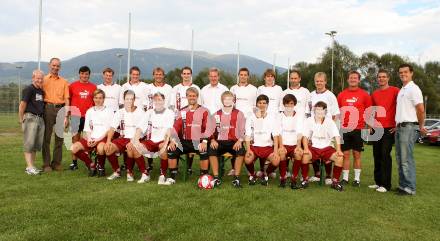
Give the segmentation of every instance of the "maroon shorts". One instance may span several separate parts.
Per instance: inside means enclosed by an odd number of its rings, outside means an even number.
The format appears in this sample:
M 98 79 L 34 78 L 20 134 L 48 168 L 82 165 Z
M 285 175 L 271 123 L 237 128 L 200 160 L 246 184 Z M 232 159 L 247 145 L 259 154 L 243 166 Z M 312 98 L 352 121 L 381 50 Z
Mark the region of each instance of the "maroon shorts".
M 124 152 L 126 150 L 126 146 L 130 141 L 130 139 L 126 138 L 119 137 L 121 138 L 117 138 L 113 140 L 112 139 L 112 143 L 116 145 L 119 151 L 120 152 Z
M 140 142 L 149 152 L 158 152 L 160 149 L 159 145 L 162 143 L 163 143 L 163 141 L 159 142 L 157 142 L 157 143 L 150 140 L 144 140 Z
M 317 160 L 320 159 L 324 161 L 326 163 L 330 162 L 330 157 L 333 156 L 331 155 L 337 151 L 333 148 L 334 147 L 329 146 L 322 149 L 313 147 L 309 145 L 309 149 L 312 155 L 312 162 Z
M 284 145 L 284 146 L 286 149 L 287 150 L 286 157 L 292 157 L 294 156 L 294 152 L 296 147 L 296 145 Z
M 261 147 L 255 146 L 251 146 L 250 150 L 254 153 L 255 157 L 255 158 L 259 158 L 266 159 L 270 156 L 269 155 L 273 153 L 274 151 L 272 146 Z
M 84 152 L 89 152 L 95 150 L 97 146 L 101 143 L 106 143 L 106 138 L 101 139 L 94 147 L 89 147 L 88 145 L 88 141 L 86 139 L 82 138 L 79 141 L 84 148 Z

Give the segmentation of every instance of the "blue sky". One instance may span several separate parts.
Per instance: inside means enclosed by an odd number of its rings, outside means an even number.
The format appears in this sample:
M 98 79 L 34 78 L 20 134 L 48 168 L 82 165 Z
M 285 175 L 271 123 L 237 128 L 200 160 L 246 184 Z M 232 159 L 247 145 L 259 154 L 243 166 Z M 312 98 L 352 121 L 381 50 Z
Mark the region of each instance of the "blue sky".
M 133 18 L 132 48 L 137 49 L 146 49 L 156 47 L 166 47 L 180 49 L 190 49 L 191 28 L 195 31 L 195 49 L 217 54 L 236 52 L 236 45 L 239 40 L 242 53 L 271 62 L 275 52 L 278 65 L 285 66 L 289 57 L 292 63 L 300 61 L 314 62 L 329 44 L 331 40 L 324 33 L 330 30 L 338 30 L 337 41 L 346 45 L 359 55 L 367 51 L 372 51 L 380 54 L 391 52 L 406 56 L 415 62 L 440 61 L 440 1 L 382 1 L 376 0 L 362 1 L 272 0 L 261 1 L 253 0 L 194 1 L 184 0 L 151 1 L 139 0 L 81 0 L 73 1 L 43 0 L 43 37 L 42 56 L 46 60 L 53 56 L 67 59 L 89 51 L 113 48 L 125 48 L 127 44 L 127 13 L 131 10 Z M 25 60 L 37 60 L 37 13 L 38 9 L 37 0 L 17 0 L 15 1 L 3 1 L 0 10 L 0 62 L 11 62 Z

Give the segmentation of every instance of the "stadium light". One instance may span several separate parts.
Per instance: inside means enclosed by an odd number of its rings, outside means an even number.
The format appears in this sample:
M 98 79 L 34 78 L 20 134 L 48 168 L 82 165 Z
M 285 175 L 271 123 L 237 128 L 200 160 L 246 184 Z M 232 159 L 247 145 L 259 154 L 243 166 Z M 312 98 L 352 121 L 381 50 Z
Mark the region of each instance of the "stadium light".
M 237 47 L 237 71 L 236 71 L 237 85 L 239 82 L 239 77 L 240 61 L 240 43 L 238 40 Z
M 335 36 L 337 33 L 337 31 L 332 30 L 332 31 L 325 33 L 327 35 L 331 37 L 332 41 L 331 61 L 331 91 L 333 92 L 334 74 L 334 54 L 335 40 Z
M 127 82 L 129 82 L 130 78 L 130 61 L 131 43 L 131 12 L 129 12 L 128 21 L 129 19 L 128 34 L 128 40 L 127 57 Z
M 290 73 L 290 58 L 288 58 L 287 63 L 287 89 L 289 89 L 290 85 L 289 81 Z
M 41 70 L 41 42 L 42 24 L 42 0 L 40 0 L 39 3 L 39 19 L 38 17 L 39 24 L 38 41 L 38 70 Z

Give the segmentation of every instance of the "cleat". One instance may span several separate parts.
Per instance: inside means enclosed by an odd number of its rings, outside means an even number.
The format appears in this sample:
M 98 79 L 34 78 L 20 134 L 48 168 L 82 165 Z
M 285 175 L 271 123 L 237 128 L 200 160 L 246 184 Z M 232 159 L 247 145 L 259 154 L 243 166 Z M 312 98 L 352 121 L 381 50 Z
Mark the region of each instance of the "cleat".
M 105 175 L 105 169 L 99 168 L 98 171 L 98 177 L 104 177 Z
M 331 185 L 333 183 L 331 178 L 326 178 L 325 181 L 325 185 Z
M 27 168 L 25 169 L 25 173 L 27 173 L 29 175 L 37 175 L 41 174 L 41 170 L 36 169 L 35 167 L 30 167 L 32 168 Z
M 251 184 L 251 186 L 256 184 L 256 178 L 254 176 L 250 176 L 248 182 L 250 186 Z
M 260 179 L 260 184 L 264 186 L 268 186 L 268 182 L 269 178 L 268 176 L 264 176 L 264 177 Z
M 142 184 L 147 182 L 150 181 L 150 176 L 147 174 L 143 173 L 141 177 L 138 181 L 137 183 Z
M 216 187 L 220 186 L 222 182 L 221 181 L 219 178 L 214 178 L 212 182 L 212 186 L 215 187 Z
M 368 188 L 373 189 L 377 189 L 381 186 L 379 186 L 375 184 L 373 185 L 369 185 Z
M 343 179 L 340 183 L 343 187 L 344 186 L 348 184 L 348 180 Z
M 72 172 L 73 171 L 78 169 L 78 166 L 76 162 L 72 162 L 69 166 L 69 168 Z
M 114 172 L 113 174 L 106 178 L 109 180 L 114 180 L 121 177 L 121 176 L 118 172 Z
M 164 175 L 160 175 L 158 181 L 158 185 L 165 185 L 166 181 L 166 177 Z
M 360 187 L 360 181 L 358 180 L 354 180 L 352 184 L 353 187 Z
M 383 193 L 387 192 L 387 189 L 383 187 L 380 187 L 375 190 L 378 192 Z
M 290 185 L 291 189 L 299 189 L 299 186 L 298 188 L 296 180 L 291 180 Z
M 97 175 L 97 171 L 96 168 L 88 168 L 89 171 L 88 176 L 91 177 L 96 176 Z
M 164 184 L 165 185 L 172 185 L 176 183 L 176 181 L 175 180 L 171 178 L 167 178 Z
M 132 173 L 128 173 L 127 171 L 127 182 L 133 182 L 134 180 L 133 174 Z
M 320 177 L 313 176 L 309 178 L 309 182 L 319 182 L 320 181 Z
M 340 192 L 343 191 L 343 184 L 342 186 L 339 182 L 335 181 L 336 182 L 332 182 L 331 187 L 331 188 L 336 190 Z
M 280 182 L 279 187 L 281 188 L 285 188 L 286 186 L 286 179 L 281 179 Z
M 240 180 L 238 179 L 236 179 L 232 181 L 232 185 L 236 188 L 242 188 L 241 183 L 240 185 Z
M 298 188 L 303 189 L 304 189 L 308 187 L 309 186 L 309 182 L 306 180 L 305 180 L 300 183 L 300 187 Z

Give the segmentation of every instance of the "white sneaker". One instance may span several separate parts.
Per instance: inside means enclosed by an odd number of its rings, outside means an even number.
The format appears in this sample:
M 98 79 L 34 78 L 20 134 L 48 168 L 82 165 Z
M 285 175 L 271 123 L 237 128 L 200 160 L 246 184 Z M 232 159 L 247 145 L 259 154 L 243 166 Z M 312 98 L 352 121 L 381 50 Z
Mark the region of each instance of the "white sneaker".
M 133 182 L 134 180 L 134 178 L 132 174 L 127 173 L 127 182 Z
M 383 193 L 387 192 L 387 189 L 383 187 L 379 187 L 375 190 L 378 192 Z
M 379 187 L 379 186 L 375 184 L 373 185 L 369 185 L 368 188 L 373 189 L 378 189 Z
M 165 185 L 171 185 L 175 184 L 176 181 L 175 180 L 171 178 L 167 178 L 164 184 Z
M 166 179 L 167 178 L 163 175 L 160 175 L 158 181 L 158 185 L 165 185 Z
M 234 176 L 235 175 L 235 171 L 236 170 L 232 169 L 228 172 L 227 176 Z
M 39 175 L 41 171 L 37 169 L 34 167 L 29 167 L 31 168 L 26 168 L 25 171 L 28 175 Z
M 277 175 L 275 172 L 273 172 L 268 176 L 272 179 L 275 179 Z
M 143 173 L 141 177 L 138 181 L 137 183 L 142 184 L 142 183 L 146 183 L 146 182 L 150 181 L 150 176 L 144 173 Z
M 331 178 L 326 178 L 325 181 L 325 185 L 331 185 L 333 183 Z
M 315 176 L 313 176 L 309 178 L 309 182 L 319 182 L 320 180 L 321 179 Z
M 109 180 L 114 180 L 121 177 L 119 173 L 115 172 L 113 172 L 113 174 L 106 178 Z
M 263 177 L 263 174 L 265 174 L 261 171 L 257 171 L 256 176 L 259 178 Z
M 286 178 L 290 178 L 292 175 L 290 172 L 286 172 Z

